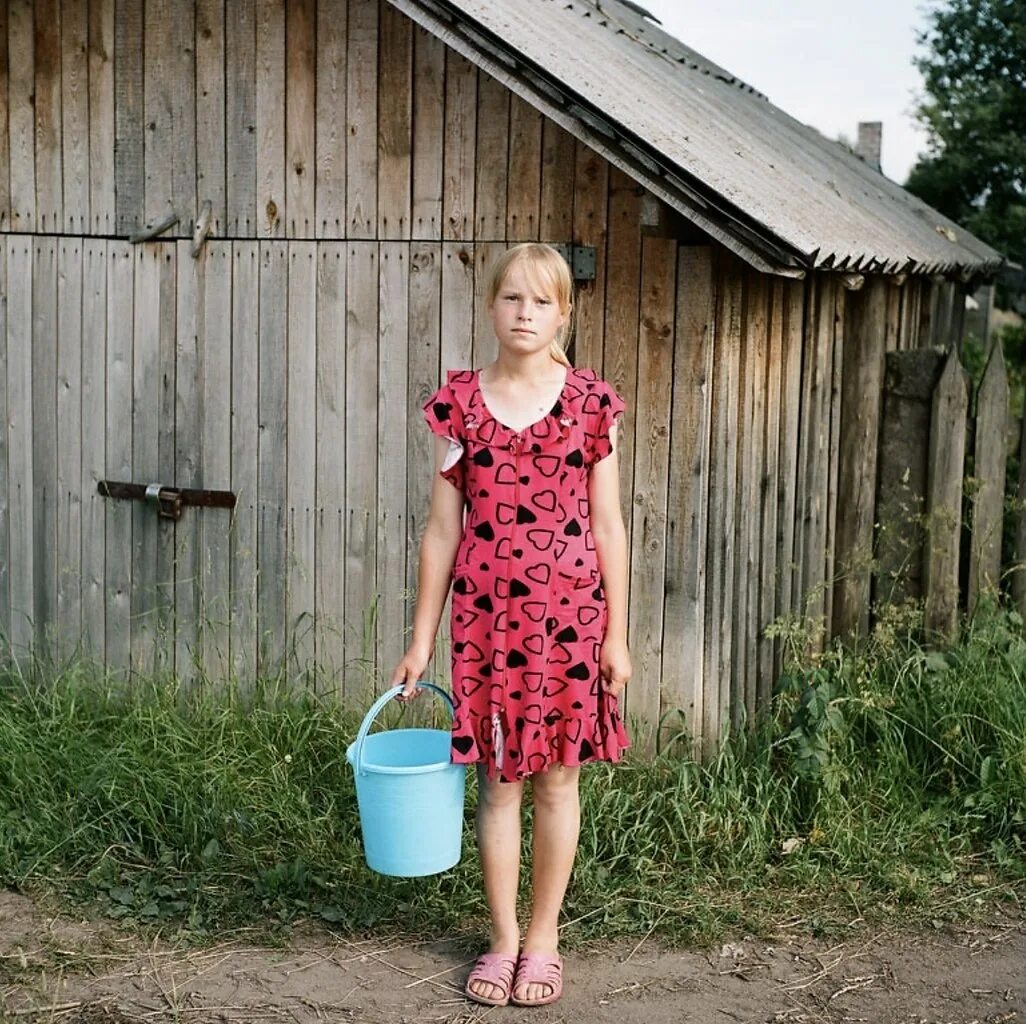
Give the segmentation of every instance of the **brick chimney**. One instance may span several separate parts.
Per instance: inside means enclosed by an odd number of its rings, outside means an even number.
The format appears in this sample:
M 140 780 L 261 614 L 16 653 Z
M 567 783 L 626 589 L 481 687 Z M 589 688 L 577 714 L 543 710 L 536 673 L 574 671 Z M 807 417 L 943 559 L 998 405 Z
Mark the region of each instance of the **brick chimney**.
M 858 127 L 858 135 L 856 147 L 856 152 L 862 159 L 876 170 L 881 171 L 882 122 L 875 122 L 859 122 Z

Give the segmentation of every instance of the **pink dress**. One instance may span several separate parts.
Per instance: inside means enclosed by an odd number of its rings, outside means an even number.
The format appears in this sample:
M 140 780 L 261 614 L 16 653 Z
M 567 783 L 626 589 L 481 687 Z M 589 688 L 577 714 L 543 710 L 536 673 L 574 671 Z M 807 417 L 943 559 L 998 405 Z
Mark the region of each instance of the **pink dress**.
M 493 418 L 483 400 L 476 371 L 448 371 L 447 382 L 426 401 L 423 411 L 431 430 L 451 442 L 441 474 L 464 493 L 467 516 L 453 571 L 451 614 L 453 699 L 452 756 L 454 763 L 484 762 L 489 777 L 514 782 L 557 763 L 572 766 L 595 760 L 618 761 L 629 742 L 615 698 L 606 694 L 599 683 L 599 654 L 608 615 L 591 529 L 587 486 L 590 467 L 612 451 L 608 431 L 625 406 L 617 392 L 591 370 L 569 368 L 563 389 L 548 414 L 524 430 L 515 431 Z

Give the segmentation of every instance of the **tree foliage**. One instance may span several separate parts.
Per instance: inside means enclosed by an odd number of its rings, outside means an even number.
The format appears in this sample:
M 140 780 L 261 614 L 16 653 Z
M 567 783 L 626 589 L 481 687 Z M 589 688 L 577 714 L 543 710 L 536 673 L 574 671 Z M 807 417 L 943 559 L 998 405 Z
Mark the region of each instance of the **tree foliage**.
M 1026 2 L 1022 0 L 947 0 L 929 13 L 928 29 L 918 39 L 927 52 L 914 61 L 924 77 L 924 95 L 916 114 L 928 130 L 929 151 L 912 170 L 907 185 L 908 189 L 1016 262 L 1026 265 Z

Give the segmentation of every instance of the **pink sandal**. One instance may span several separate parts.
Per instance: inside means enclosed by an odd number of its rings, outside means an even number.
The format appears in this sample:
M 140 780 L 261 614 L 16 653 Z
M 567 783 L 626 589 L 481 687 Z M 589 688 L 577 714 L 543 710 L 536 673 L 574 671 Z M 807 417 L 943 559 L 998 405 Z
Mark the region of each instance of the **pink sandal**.
M 563 962 L 559 955 L 540 953 L 522 953 L 518 961 L 511 991 L 510 1001 L 515 1005 L 523 1007 L 531 1007 L 547 1005 L 556 1001 L 561 997 L 563 989 L 563 980 L 562 976 Z M 552 990 L 549 994 L 532 1000 L 516 998 L 512 993 L 518 989 L 526 987 L 531 984 L 548 985 Z
M 501 953 L 485 953 L 479 957 L 467 980 L 464 993 L 468 998 L 478 1003 L 491 1006 L 505 1006 L 509 1004 L 517 960 L 515 956 Z M 489 998 L 473 992 L 470 988 L 472 982 L 483 982 L 499 988 L 503 994 L 500 998 Z

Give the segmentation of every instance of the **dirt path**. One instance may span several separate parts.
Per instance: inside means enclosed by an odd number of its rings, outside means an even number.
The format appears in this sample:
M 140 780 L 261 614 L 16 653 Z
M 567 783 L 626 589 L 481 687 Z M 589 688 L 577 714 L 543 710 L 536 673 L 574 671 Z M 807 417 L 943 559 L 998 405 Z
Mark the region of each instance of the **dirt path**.
M 783 931 L 774 942 L 741 938 L 709 952 L 670 950 L 653 941 L 607 944 L 567 956 L 567 995 L 556 1005 L 536 1010 L 479 1008 L 460 996 L 469 952 L 457 942 L 417 942 L 409 937 L 352 943 L 313 926 L 299 931 L 287 950 L 245 946 L 245 936 L 202 950 L 143 945 L 137 936 L 105 924 L 82 923 L 65 916 L 45 917 L 24 897 L 0 891 L 0 1020 L 31 1024 L 135 1024 L 139 1022 L 244 1022 L 437 1024 L 594 1022 L 598 1024 L 680 1024 L 684 1022 L 855 1022 L 917 1024 L 1026 1023 L 1026 917 L 1013 906 L 980 924 L 945 925 L 918 935 L 860 934 L 841 943 L 794 938 Z

